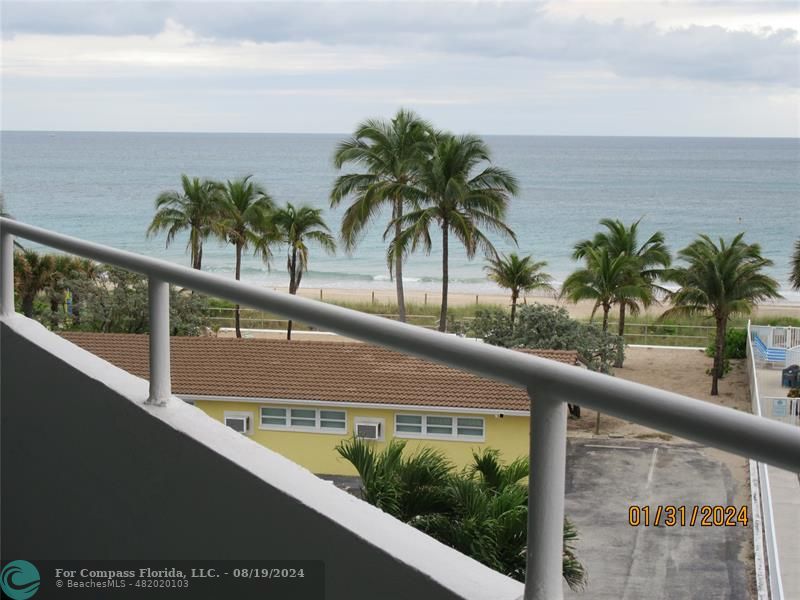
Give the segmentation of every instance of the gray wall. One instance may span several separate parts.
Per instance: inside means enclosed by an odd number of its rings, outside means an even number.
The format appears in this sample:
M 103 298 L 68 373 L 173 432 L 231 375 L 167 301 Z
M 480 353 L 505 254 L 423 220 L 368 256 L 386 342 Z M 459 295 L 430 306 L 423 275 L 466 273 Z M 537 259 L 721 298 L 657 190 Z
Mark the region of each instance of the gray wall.
M 3 323 L 0 338 L 2 373 L 0 384 L 2 556 L 45 559 L 323 559 L 326 572 L 326 598 L 398 598 L 456 598 L 454 594 L 324 516 L 313 511 L 204 446 L 153 417 L 113 391 L 20 336 Z

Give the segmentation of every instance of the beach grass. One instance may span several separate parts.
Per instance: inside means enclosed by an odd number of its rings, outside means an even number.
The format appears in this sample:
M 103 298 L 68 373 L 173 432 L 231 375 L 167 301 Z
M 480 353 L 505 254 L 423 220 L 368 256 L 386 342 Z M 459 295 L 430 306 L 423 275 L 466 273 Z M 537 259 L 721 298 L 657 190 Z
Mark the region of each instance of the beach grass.
M 625 341 L 630 344 L 705 347 L 712 341 L 714 336 L 713 319 L 700 316 L 659 318 L 651 313 L 626 317 Z M 361 301 L 340 299 L 324 300 L 335 305 L 370 314 L 396 319 L 398 314 L 396 302 L 382 300 L 373 301 L 366 299 Z M 433 302 L 427 303 L 411 302 L 406 304 L 407 322 L 424 327 L 435 328 L 438 322 L 440 306 Z M 243 308 L 241 312 L 242 327 L 257 329 L 281 329 L 286 327 L 286 320 L 280 316 L 259 310 Z M 450 320 L 467 323 L 475 317 L 477 312 L 483 310 L 495 310 L 502 305 L 491 303 L 451 305 L 448 312 Z M 224 300 L 210 299 L 212 324 L 215 329 L 222 327 L 233 327 L 233 304 Z M 800 318 L 785 316 L 753 317 L 753 324 L 800 327 Z M 738 317 L 731 320 L 730 328 L 745 328 L 747 323 L 747 317 Z M 313 330 L 307 324 L 296 323 L 295 327 L 301 330 Z M 612 314 L 609 330 L 616 331 L 617 326 Z M 594 322 L 600 324 L 596 317 Z

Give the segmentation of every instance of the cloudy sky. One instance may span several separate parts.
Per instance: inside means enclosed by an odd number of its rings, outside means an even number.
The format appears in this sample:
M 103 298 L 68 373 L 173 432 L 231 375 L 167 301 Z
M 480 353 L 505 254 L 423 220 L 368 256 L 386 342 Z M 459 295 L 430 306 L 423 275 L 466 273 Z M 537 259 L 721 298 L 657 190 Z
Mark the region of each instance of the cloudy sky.
M 411 107 L 443 128 L 487 134 L 800 136 L 800 7 L 797 0 L 729 0 L 501 2 L 270 2 L 46 1 L 2 2 L 2 129 L 22 130 L 199 131 L 273 132 L 346 132 L 366 116 L 389 115 L 400 106 Z

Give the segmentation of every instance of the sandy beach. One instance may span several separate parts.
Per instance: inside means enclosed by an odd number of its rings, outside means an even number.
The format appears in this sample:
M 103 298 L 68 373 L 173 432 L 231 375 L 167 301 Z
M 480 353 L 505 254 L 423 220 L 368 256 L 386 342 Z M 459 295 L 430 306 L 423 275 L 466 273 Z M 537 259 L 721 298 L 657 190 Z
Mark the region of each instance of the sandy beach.
M 394 304 L 396 300 L 395 290 L 391 289 L 376 289 L 300 288 L 298 295 L 309 298 L 360 303 Z M 547 305 L 564 306 L 573 318 L 588 319 L 591 315 L 593 304 L 587 301 L 574 304 L 557 299 L 554 294 L 529 295 L 519 300 L 520 304 L 536 302 Z M 510 306 L 510 295 L 480 293 L 474 294 L 460 292 L 447 294 L 449 306 L 463 306 L 475 304 Z M 756 309 L 753 316 L 769 317 L 776 316 L 786 316 L 800 318 L 800 303 L 786 301 L 782 302 L 760 304 Z M 441 295 L 438 293 L 406 290 L 406 304 L 439 306 Z M 642 313 L 655 318 L 663 313 L 667 306 L 660 304 L 651 307 Z M 286 291 L 286 288 L 272 288 L 278 291 Z

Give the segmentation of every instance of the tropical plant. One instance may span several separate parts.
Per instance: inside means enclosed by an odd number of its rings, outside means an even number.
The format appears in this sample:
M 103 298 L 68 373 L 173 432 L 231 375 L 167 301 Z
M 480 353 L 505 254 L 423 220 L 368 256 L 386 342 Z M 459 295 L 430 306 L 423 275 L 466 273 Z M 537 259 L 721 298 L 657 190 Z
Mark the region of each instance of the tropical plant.
M 619 220 L 603 219 L 599 222 L 608 231 L 596 233 L 593 240 L 586 240 L 576 244 L 573 255 L 577 259 L 585 257 L 587 248 L 607 246 L 611 257 L 625 256 L 633 259 L 629 285 L 639 288 L 634 294 L 618 294 L 616 301 L 619 307 L 618 335 L 624 336 L 626 311 L 634 315 L 638 314 L 640 304 L 646 307 L 656 300 L 656 293 L 666 291 L 655 283 L 672 261 L 665 243 L 663 232 L 656 232 L 640 245 L 638 239 L 638 229 L 641 219 L 637 220 L 628 227 Z M 615 367 L 623 367 L 621 354 L 615 364 Z
M 739 329 L 728 329 L 726 333 L 725 346 L 725 359 L 746 359 L 747 331 L 743 328 Z M 716 350 L 716 341 L 711 341 L 706 348 L 705 353 L 708 357 L 713 357 Z
M 550 275 L 541 270 L 548 264 L 544 261 L 536 262 L 531 255 L 520 258 L 515 252 L 509 255 L 491 256 L 487 259 L 489 263 L 485 268 L 489 273 L 488 278 L 500 286 L 511 291 L 511 322 L 512 328 L 514 323 L 518 299 L 521 293 L 526 293 L 538 289 L 553 291 L 551 284 L 552 279 Z
M 71 294 L 70 288 L 70 284 L 79 274 L 82 268 L 83 261 L 74 257 L 66 255 L 54 255 L 54 267 L 50 282 L 45 291 L 48 297 L 50 308 L 50 327 L 53 329 L 60 325 L 63 319 L 67 315 L 60 309 L 65 305 L 68 295 Z
M 795 243 L 794 252 L 791 261 L 791 265 L 790 282 L 794 289 L 800 289 L 800 238 Z
M 346 210 L 342 218 L 341 235 L 347 250 L 352 250 L 360 239 L 363 232 L 384 207 L 391 206 L 392 221 L 384 234 L 385 240 L 390 229 L 394 228 L 393 241 L 399 237 L 402 218 L 406 207 L 415 207 L 418 200 L 415 184 L 417 170 L 422 159 L 423 149 L 432 129 L 431 125 L 411 111 L 400 109 L 391 121 L 370 119 L 359 124 L 353 136 L 338 145 L 334 155 L 334 164 L 338 169 L 350 164 L 362 168 L 362 172 L 346 174 L 337 178 L 333 186 L 330 197 L 331 206 L 336 206 L 349 196 L 353 202 Z M 396 283 L 399 320 L 405 322 L 406 314 L 403 283 L 403 253 L 392 253 L 391 246 L 386 256 L 389 270 Z
M 34 301 L 39 293 L 46 290 L 51 284 L 56 264 L 55 255 L 49 254 L 41 254 L 32 250 L 14 252 L 14 263 L 15 297 L 20 299 L 22 312 L 27 318 L 32 318 L 34 311 Z
M 270 251 L 269 236 L 264 234 L 269 228 L 269 218 L 274 209 L 273 201 L 263 188 L 251 180 L 252 175 L 241 178 L 227 181 L 220 191 L 219 219 L 214 226 L 214 232 L 227 242 L 233 244 L 235 249 L 235 279 L 240 281 L 242 252 L 252 245 L 267 263 L 269 261 Z M 236 337 L 241 339 L 240 314 L 240 305 L 236 304 L 234 309 Z
M 317 242 L 327 253 L 334 253 L 336 246 L 335 241 L 322 215 L 322 210 L 304 206 L 296 207 L 288 202 L 285 207 L 276 211 L 272 217 L 272 223 L 280 239 L 288 245 L 287 262 L 287 269 L 290 277 L 289 286 L 289 293 L 293 295 L 297 293 L 303 274 L 308 268 L 309 249 L 306 242 L 310 241 Z M 287 328 L 287 340 L 291 340 L 292 322 L 290 318 Z
M 404 255 L 420 246 L 428 253 L 431 249 L 431 228 L 435 225 L 442 233 L 442 301 L 439 320 L 439 331 L 446 331 L 447 324 L 449 269 L 449 241 L 452 234 L 464 246 L 468 258 L 473 258 L 479 249 L 491 257 L 498 254 L 482 228 L 501 234 L 516 243 L 514 232 L 503 222 L 511 196 L 517 193 L 518 186 L 515 178 L 509 171 L 490 165 L 490 152 L 486 143 L 477 136 L 469 135 L 455 136 L 448 133 L 440 133 L 432 137 L 428 158 L 420 165 L 418 197 L 422 199 L 420 207 L 395 220 L 402 225 L 404 229 L 392 244 L 392 251 Z
M 215 182 L 195 177 L 191 179 L 184 173 L 181 177 L 182 191 L 173 190 L 162 192 L 155 201 L 156 212 L 146 232 L 149 237 L 163 231 L 167 233 L 166 244 L 167 248 L 178 233 L 188 230 L 189 234 L 187 246 L 190 250 L 192 268 L 200 270 L 202 266 L 203 242 L 211 233 L 219 217 L 221 185 Z
M 75 312 L 80 311 L 80 322 L 73 322 L 72 329 L 110 333 L 147 333 L 149 329 L 149 319 L 148 280 L 146 276 L 109 265 L 96 265 L 92 276 L 82 276 L 71 281 L 70 287 L 73 291 L 73 304 Z M 207 309 L 207 299 L 201 294 L 191 294 L 170 285 L 170 335 L 199 335 L 208 324 Z
M 363 499 L 448 545 L 500 572 L 521 581 L 525 578 L 527 538 L 528 458 L 519 458 L 509 464 L 503 464 L 498 451 L 491 449 L 473 453 L 473 464 L 461 471 L 456 471 L 442 453 L 429 447 L 423 447 L 409 457 L 403 457 L 406 442 L 394 439 L 379 451 L 367 441 L 357 438 L 341 442 L 337 447 L 339 454 L 353 464 L 361 477 Z M 565 518 L 564 528 L 563 576 L 572 589 L 581 589 L 586 582 L 586 572 L 573 553 L 577 533 L 573 525 Z
M 479 310 L 471 324 L 471 333 L 490 344 L 510 348 L 574 350 L 578 353 L 578 359 L 591 370 L 608 374 L 612 373 L 612 363 L 622 341 L 621 337 L 609 332 L 603 332 L 599 327 L 572 319 L 564 308 L 534 303 L 520 308 L 515 324 L 512 330 L 509 314 L 499 309 Z
M 607 331 L 609 313 L 612 306 L 617 303 L 624 302 L 634 303 L 638 301 L 645 302 L 649 300 L 650 294 L 648 287 L 641 282 L 637 274 L 637 260 L 627 255 L 617 255 L 607 246 L 589 244 L 581 247 L 581 255 L 585 262 L 585 267 L 577 270 L 568 276 L 562 285 L 561 296 L 575 303 L 584 300 L 594 300 L 594 306 L 591 314 L 592 319 L 599 307 L 603 309 L 602 331 Z
M 708 235 L 702 235 L 678 253 L 679 258 L 685 262 L 686 266 L 667 270 L 666 278 L 681 287 L 670 295 L 672 307 L 661 316 L 706 314 L 714 319 L 716 326 L 714 361 L 712 369 L 711 395 L 718 395 L 718 380 L 723 376 L 727 327 L 729 318 L 733 315 L 750 313 L 755 303 L 766 299 L 779 298 L 778 283 L 761 271 L 774 263 L 761 255 L 759 244 L 748 244 L 743 241 L 744 233 L 739 233 L 729 243 L 720 237 L 718 245 Z

